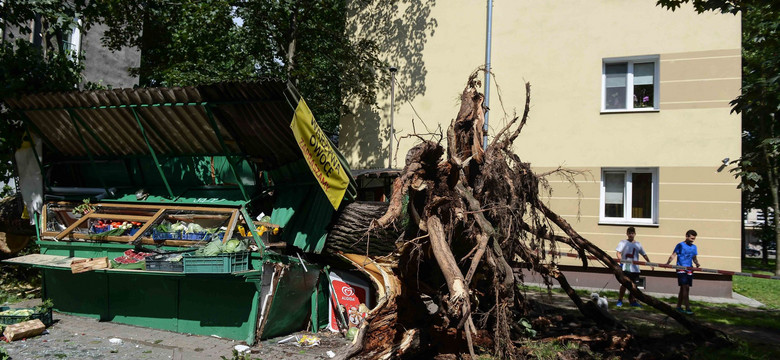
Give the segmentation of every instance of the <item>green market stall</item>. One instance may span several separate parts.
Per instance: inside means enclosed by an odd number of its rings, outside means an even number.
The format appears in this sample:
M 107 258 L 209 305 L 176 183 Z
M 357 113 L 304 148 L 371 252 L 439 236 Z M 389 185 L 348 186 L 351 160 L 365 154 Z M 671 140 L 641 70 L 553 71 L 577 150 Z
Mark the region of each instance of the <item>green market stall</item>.
M 347 164 L 321 131 L 295 88 L 289 82 L 269 80 L 175 88 L 143 88 L 28 95 L 7 101 L 12 110 L 21 116 L 29 134 L 28 150 L 34 154 L 33 180 L 22 178 L 32 190 L 25 200 L 36 226 L 41 253 L 19 257 L 6 262 L 42 268 L 44 297 L 52 299 L 57 311 L 110 321 L 194 334 L 219 336 L 253 343 L 258 340 L 300 330 L 310 324 L 320 330 L 327 320 L 328 280 L 322 265 L 305 261 L 306 254 L 321 253 L 329 225 L 343 200 L 353 200 L 356 192 Z M 211 244 L 216 248 L 229 253 L 204 254 Z

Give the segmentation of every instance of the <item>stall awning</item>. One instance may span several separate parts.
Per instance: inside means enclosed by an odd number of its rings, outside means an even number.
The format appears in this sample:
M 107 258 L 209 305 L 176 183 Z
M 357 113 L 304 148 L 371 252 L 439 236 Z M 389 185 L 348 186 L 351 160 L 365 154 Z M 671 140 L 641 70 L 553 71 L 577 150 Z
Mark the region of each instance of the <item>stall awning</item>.
M 123 89 L 36 94 L 5 100 L 10 108 L 19 112 L 32 131 L 42 136 L 51 156 L 59 158 L 110 158 L 152 155 L 149 147 L 159 156 L 166 157 L 204 155 L 241 155 L 258 160 L 261 169 L 271 169 L 303 158 L 290 130 L 290 123 L 300 96 L 292 85 L 279 79 L 249 82 L 230 82 L 184 87 Z

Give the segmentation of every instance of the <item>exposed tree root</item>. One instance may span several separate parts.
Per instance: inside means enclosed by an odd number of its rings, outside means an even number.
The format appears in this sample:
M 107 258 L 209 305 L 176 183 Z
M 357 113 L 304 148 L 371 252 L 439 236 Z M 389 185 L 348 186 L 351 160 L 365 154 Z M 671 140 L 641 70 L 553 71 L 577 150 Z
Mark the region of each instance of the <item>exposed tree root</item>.
M 526 84 L 526 101 L 522 117 L 514 117 L 499 132 L 487 149 L 483 151 L 482 128 L 484 121 L 483 95 L 476 89 L 480 86 L 476 73 L 471 75 L 461 97 L 460 111 L 447 130 L 447 151 L 437 142 L 423 141 L 408 152 L 404 169 L 393 185 L 393 192 L 387 212 L 371 224 L 372 230 L 397 226 L 405 202 L 410 219 L 398 250 L 390 257 L 398 265 L 394 270 L 403 288 L 402 295 L 373 310 L 372 313 L 395 313 L 392 340 L 382 344 L 372 343 L 370 351 L 366 345 L 357 353 L 363 357 L 380 354 L 400 356 L 399 346 L 420 346 L 419 350 L 440 353 L 468 351 L 474 357 L 474 343 L 491 344 L 491 353 L 501 359 L 513 359 L 519 356 L 515 343 L 523 334 L 513 330 L 517 320 L 529 310 L 512 269 L 523 263 L 542 275 L 548 283 L 555 278 L 582 313 L 604 328 L 622 328 L 623 324 L 591 303 L 582 301 L 555 265 L 558 244 L 564 244 L 578 252 L 587 267 L 586 254 L 593 255 L 615 274 L 616 279 L 638 299 L 674 318 L 695 336 L 709 338 L 719 335 L 716 331 L 678 313 L 666 304 L 641 292 L 622 272 L 617 263 L 603 251 L 581 236 L 561 217 L 545 205 L 540 195 L 548 184 L 513 152 L 513 143 L 528 120 L 530 109 L 530 85 Z M 578 172 L 559 169 L 554 172 L 570 179 Z M 366 336 L 377 330 L 372 319 Z M 448 333 L 449 341 L 430 340 Z M 415 329 L 429 329 L 420 333 Z

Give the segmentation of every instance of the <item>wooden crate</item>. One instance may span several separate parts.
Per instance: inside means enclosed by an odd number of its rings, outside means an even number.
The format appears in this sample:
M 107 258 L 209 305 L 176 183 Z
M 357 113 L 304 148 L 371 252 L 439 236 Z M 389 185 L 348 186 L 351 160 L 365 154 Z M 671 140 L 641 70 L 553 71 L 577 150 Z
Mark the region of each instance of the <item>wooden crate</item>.
M 85 272 L 98 269 L 104 269 L 109 268 L 109 262 L 108 257 L 99 257 L 101 258 L 78 259 L 71 261 L 71 269 L 73 274 Z
M 40 319 L 32 320 L 7 326 L 5 329 L 3 334 L 9 342 L 12 341 L 26 338 L 39 335 L 44 331 L 46 327 Z

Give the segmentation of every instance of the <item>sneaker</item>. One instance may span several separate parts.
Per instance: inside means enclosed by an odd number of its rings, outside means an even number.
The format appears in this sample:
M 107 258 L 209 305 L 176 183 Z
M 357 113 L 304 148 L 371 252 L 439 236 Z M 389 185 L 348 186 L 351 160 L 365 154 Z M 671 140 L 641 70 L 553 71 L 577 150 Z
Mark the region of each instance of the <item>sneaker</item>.
M 676 311 L 682 313 L 686 313 L 685 310 L 682 309 L 684 308 L 678 307 L 677 306 Z
M 616 307 L 621 307 L 623 306 L 623 302 L 620 300 L 618 300 L 616 304 Z
M 695 313 L 689 309 L 688 309 L 683 312 L 688 315 L 692 315 Z
M 631 301 L 630 306 L 635 307 L 642 307 L 642 305 L 640 303 L 636 302 L 632 302 Z

